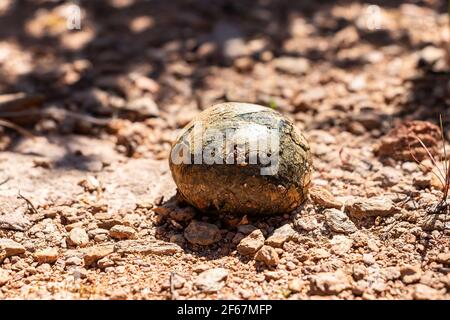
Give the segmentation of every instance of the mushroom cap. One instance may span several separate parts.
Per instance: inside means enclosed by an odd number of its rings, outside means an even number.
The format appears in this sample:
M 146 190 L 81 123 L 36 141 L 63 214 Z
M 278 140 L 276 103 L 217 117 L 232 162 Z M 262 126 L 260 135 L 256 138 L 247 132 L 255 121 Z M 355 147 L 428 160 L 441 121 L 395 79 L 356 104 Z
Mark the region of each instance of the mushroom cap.
M 198 114 L 180 133 L 173 145 L 169 161 L 171 172 L 181 198 L 191 205 L 204 212 L 244 215 L 267 215 L 289 213 L 304 201 L 311 180 L 312 162 L 310 149 L 304 136 L 290 121 L 273 109 L 254 104 L 230 102 L 215 105 Z

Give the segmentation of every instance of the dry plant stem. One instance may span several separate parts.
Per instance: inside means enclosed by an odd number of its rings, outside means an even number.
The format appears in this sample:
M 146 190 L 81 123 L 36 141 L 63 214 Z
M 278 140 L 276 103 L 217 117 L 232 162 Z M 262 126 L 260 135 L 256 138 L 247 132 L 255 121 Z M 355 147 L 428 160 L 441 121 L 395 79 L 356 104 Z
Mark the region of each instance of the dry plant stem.
M 421 145 L 423 147 L 427 154 L 434 167 L 439 171 L 437 172 L 438 173 L 434 172 L 433 173 L 440 181 L 443 185 L 445 182 L 445 177 L 443 173 L 439 167 L 437 162 L 426 146 L 423 142 L 417 135 L 413 133 L 414 138 L 416 138 Z M 409 149 L 412 157 L 418 164 L 420 166 L 423 168 L 427 169 L 415 156 L 411 149 L 410 143 L 409 145 Z
M 439 164 L 429 150 L 420 137 L 413 133 L 412 134 L 414 137 L 421 145 L 426 152 L 430 160 L 437 171 L 432 170 L 432 172 L 441 183 L 443 187 L 443 195 L 440 201 L 436 206 L 434 212 L 438 213 L 445 209 L 448 214 L 449 210 L 447 200 L 448 195 L 450 187 L 450 170 L 445 144 L 444 128 L 443 126 L 442 115 L 440 115 L 440 122 L 441 136 L 443 148 L 443 159 L 441 159 L 443 163 L 443 169 L 440 168 Z M 411 149 L 411 145 L 409 144 L 410 153 L 413 159 L 417 162 L 419 166 L 424 167 L 422 163 L 417 159 Z
M 31 201 L 22 195 L 21 194 L 19 190 L 18 194 L 18 198 L 20 198 L 24 200 L 27 204 L 29 210 L 34 214 L 38 214 L 38 212 L 34 205 L 33 205 Z
M 12 177 L 7 177 L 1 181 L 0 182 L 0 186 L 8 182 L 11 178 Z
M 6 127 L 11 129 L 15 130 L 24 136 L 28 137 L 29 138 L 35 138 L 34 135 L 27 130 L 9 121 L 2 119 L 0 119 L 0 126 Z
M 444 164 L 445 168 L 444 171 L 446 175 L 445 178 L 444 190 L 443 201 L 446 201 L 448 195 L 450 184 L 450 169 L 448 165 L 447 152 L 446 153 L 445 141 L 444 130 L 443 126 L 442 115 L 440 115 L 440 121 L 441 135 L 443 147 L 444 155 Z
M 344 147 L 341 147 L 339 150 L 339 155 L 342 165 L 350 165 L 350 164 L 349 160 L 345 159 L 344 151 Z
M 80 113 L 62 109 L 50 109 L 46 110 L 32 110 L 12 112 L 0 112 L 0 117 L 13 118 L 27 116 L 37 115 L 42 116 L 44 115 L 52 117 L 70 117 L 78 120 L 85 121 L 91 123 L 95 125 L 104 126 L 109 125 L 113 118 L 106 118 L 104 119 L 82 114 Z
M 178 296 L 176 293 L 173 281 L 174 275 L 175 277 L 175 272 L 171 272 L 170 275 L 170 290 L 171 300 L 177 300 Z
M 429 158 L 433 165 L 439 171 L 437 172 L 432 171 L 433 174 L 438 178 L 440 182 L 444 185 L 445 178 L 435 159 L 431 154 L 428 149 L 423 142 L 417 135 L 413 134 L 413 135 L 419 142 L 425 150 Z M 425 167 L 415 156 L 411 149 L 410 143 L 409 146 L 410 153 L 412 157 L 420 167 L 426 170 L 429 170 L 429 168 Z

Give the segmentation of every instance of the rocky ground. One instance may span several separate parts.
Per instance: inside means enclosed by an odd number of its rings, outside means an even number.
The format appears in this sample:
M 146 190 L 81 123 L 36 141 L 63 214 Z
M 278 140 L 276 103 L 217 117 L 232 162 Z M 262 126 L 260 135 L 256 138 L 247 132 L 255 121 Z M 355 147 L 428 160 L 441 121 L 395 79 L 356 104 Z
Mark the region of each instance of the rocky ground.
M 441 203 L 445 190 L 437 177 L 440 173 L 414 135 L 422 139 L 433 157 L 443 156 L 439 114 L 450 130 L 450 91 L 448 55 L 449 20 L 445 1 L 369 1 L 379 7 L 367 7 L 368 3 L 352 1 L 215 1 L 138 1 L 128 0 L 82 1 L 81 30 L 67 31 L 65 14 L 70 7 L 62 1 L 7 1 L 0 2 L 0 231 L 0 298 L 139 299 L 450 299 L 450 215 Z M 171 140 L 193 116 L 210 105 L 222 101 L 243 101 L 269 105 L 293 120 L 310 141 L 315 169 L 309 199 L 292 213 L 275 217 L 208 217 L 178 202 L 167 159 Z

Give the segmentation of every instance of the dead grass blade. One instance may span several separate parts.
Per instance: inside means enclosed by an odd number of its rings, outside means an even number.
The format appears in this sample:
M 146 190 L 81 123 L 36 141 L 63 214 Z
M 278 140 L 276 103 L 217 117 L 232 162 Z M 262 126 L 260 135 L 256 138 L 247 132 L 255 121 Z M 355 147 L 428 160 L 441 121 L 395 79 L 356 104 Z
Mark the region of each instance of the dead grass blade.
M 450 184 L 450 167 L 449 169 L 447 154 L 445 144 L 445 139 L 444 128 L 442 119 L 442 115 L 440 113 L 440 125 L 442 142 L 443 146 L 444 156 L 444 160 L 443 162 L 445 167 L 444 169 L 445 175 L 446 173 L 444 188 L 443 193 L 444 191 L 443 201 L 446 201 L 448 195 Z
M 412 133 L 413 137 L 419 142 L 426 152 L 429 158 L 433 165 L 438 171 L 436 172 L 432 170 L 432 174 L 434 174 L 444 186 L 446 177 L 445 176 L 441 169 L 439 167 L 437 162 L 429 150 L 423 142 L 420 137 L 419 138 L 416 134 Z M 416 157 L 412 151 L 410 146 L 412 145 L 408 144 L 410 153 L 412 157 L 420 167 L 427 169 Z

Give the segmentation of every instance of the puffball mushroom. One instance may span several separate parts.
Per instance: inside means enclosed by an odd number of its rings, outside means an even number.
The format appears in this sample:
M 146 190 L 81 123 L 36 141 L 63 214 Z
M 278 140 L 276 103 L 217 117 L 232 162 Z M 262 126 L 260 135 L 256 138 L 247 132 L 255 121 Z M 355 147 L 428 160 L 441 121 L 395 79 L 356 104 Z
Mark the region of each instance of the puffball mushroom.
M 273 109 L 254 104 L 242 103 L 221 103 L 204 110 L 182 129 L 172 148 L 169 163 L 173 178 L 177 186 L 180 197 L 189 204 L 204 212 L 243 215 L 271 215 L 289 213 L 304 201 L 311 180 L 312 166 L 311 152 L 305 137 L 289 120 Z

